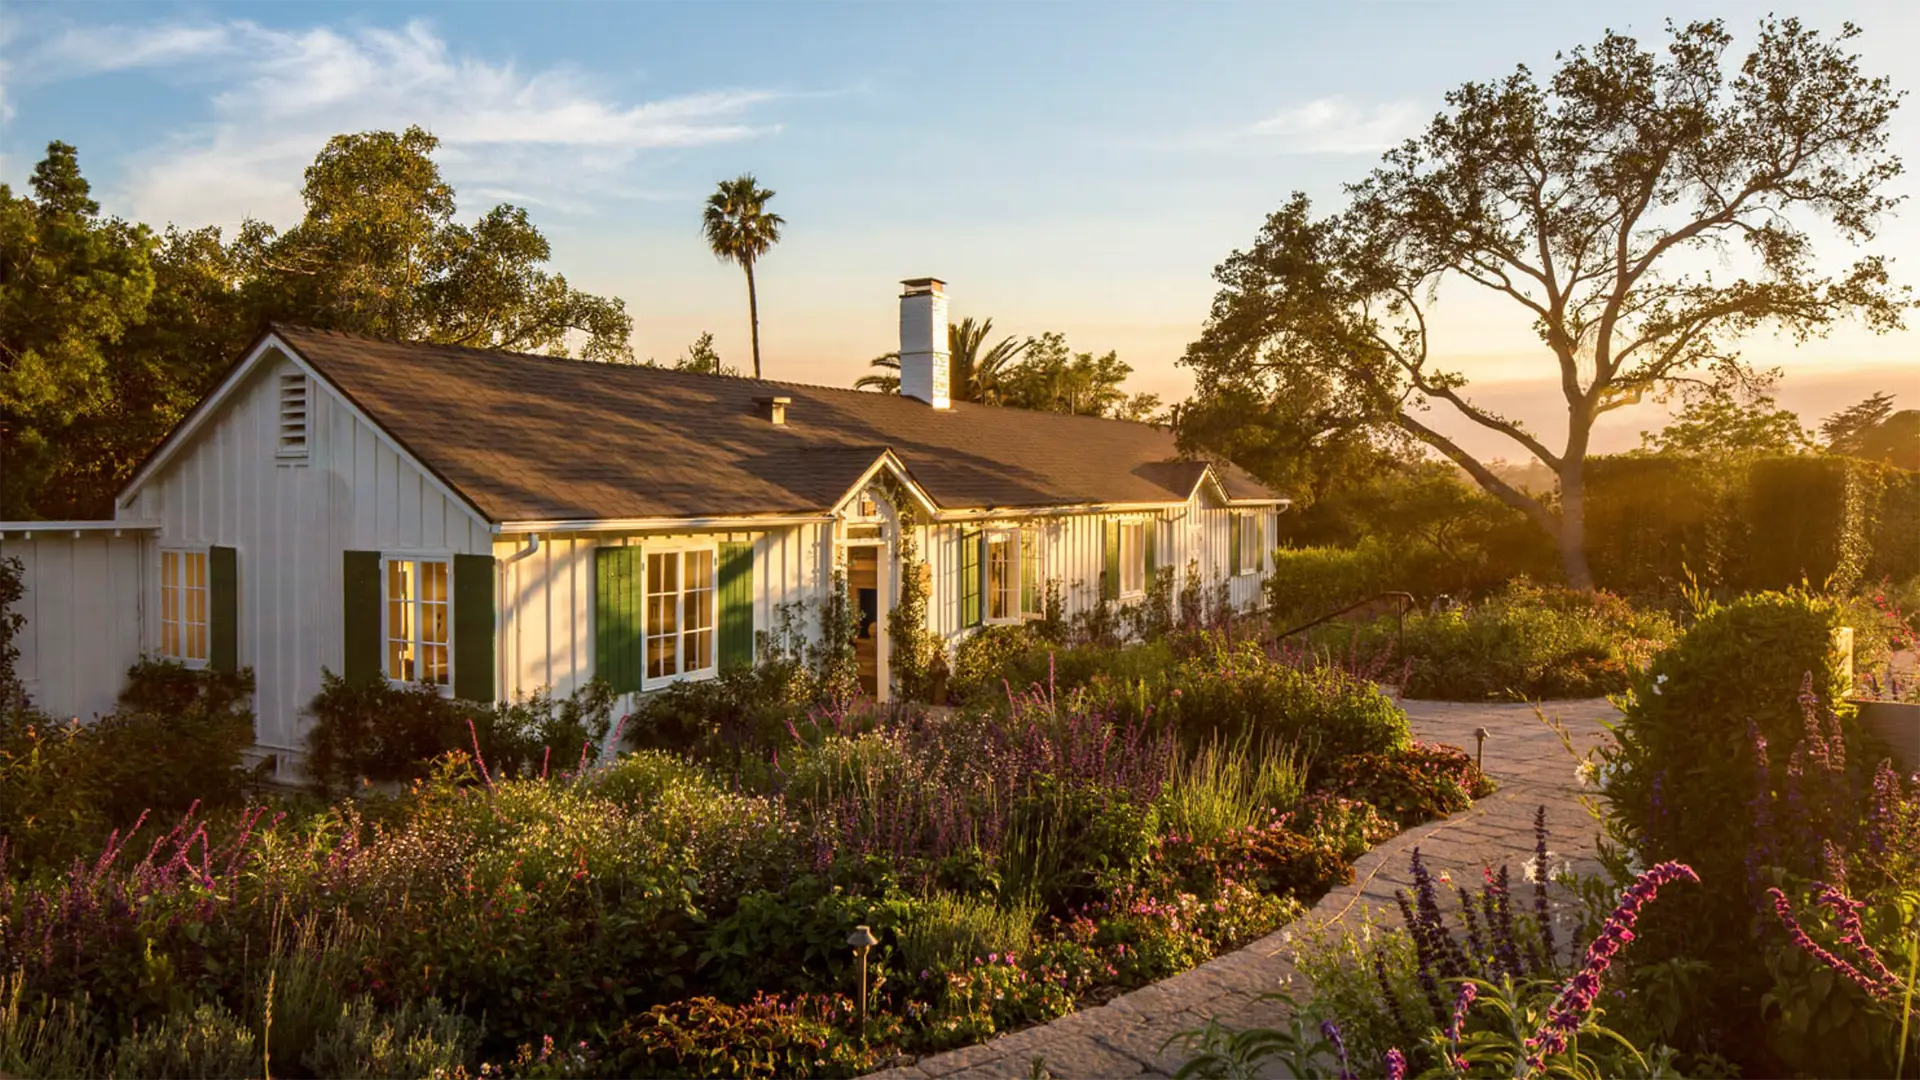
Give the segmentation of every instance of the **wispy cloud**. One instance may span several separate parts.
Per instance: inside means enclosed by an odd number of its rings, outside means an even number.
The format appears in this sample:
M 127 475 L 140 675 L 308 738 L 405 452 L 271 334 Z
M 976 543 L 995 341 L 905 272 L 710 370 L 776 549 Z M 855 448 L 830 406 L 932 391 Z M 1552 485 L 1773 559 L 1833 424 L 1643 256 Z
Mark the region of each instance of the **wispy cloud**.
M 1325 97 L 1282 110 L 1246 128 L 1244 133 L 1249 139 L 1266 140 L 1293 152 L 1339 154 L 1376 153 L 1391 147 L 1417 131 L 1422 117 L 1420 107 L 1410 102 L 1361 103 L 1338 97 Z
M 442 139 L 441 167 L 463 192 L 514 192 L 526 203 L 578 209 L 627 192 L 637 157 L 651 151 L 704 146 L 765 136 L 780 129 L 756 115 L 784 95 L 763 89 L 709 90 L 638 103 L 622 102 L 598 80 L 567 66 L 531 71 L 458 52 L 425 21 L 397 27 L 280 29 L 236 21 L 68 28 L 34 43 L 18 66 L 22 80 L 53 82 L 113 71 L 160 69 L 209 84 L 209 118 L 130 157 L 122 208 L 142 220 L 232 224 L 249 214 L 282 223 L 298 216 L 301 171 L 329 137 L 342 132 L 421 125 Z
M 1283 108 L 1263 119 L 1236 127 L 1207 129 L 1151 142 L 1155 148 L 1173 150 L 1205 150 L 1295 154 L 1372 154 L 1386 150 L 1419 131 L 1423 117 L 1421 106 L 1407 101 L 1361 102 L 1338 96 L 1328 96 Z

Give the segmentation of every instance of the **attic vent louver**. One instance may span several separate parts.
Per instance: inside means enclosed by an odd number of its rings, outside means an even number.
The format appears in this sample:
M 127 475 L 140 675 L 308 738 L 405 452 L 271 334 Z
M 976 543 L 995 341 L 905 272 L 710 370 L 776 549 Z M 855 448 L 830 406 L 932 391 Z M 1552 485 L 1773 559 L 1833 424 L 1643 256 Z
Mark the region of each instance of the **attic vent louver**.
M 310 409 L 308 380 L 304 373 L 280 374 L 278 385 L 278 440 L 276 456 L 282 459 L 305 459 L 308 455 L 308 430 Z

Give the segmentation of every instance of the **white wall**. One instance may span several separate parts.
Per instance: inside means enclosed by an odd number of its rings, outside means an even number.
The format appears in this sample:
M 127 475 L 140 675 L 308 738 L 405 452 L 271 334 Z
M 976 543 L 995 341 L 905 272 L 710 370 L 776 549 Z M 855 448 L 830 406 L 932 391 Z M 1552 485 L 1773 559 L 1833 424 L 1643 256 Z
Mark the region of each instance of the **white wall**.
M 304 736 L 303 708 L 319 690 L 321 669 L 342 671 L 342 553 L 348 549 L 435 555 L 491 553 L 493 537 L 487 525 L 462 502 L 448 497 L 382 433 L 359 419 L 318 380 L 310 380 L 309 456 L 302 465 L 278 460 L 278 374 L 298 369 L 275 355 L 259 365 L 248 380 L 118 515 L 123 519 L 159 522 L 158 545 L 224 545 L 238 549 L 238 662 L 256 673 L 256 742 L 267 751 L 298 751 Z M 157 591 L 158 547 L 148 551 L 143 598 Z M 146 603 L 147 641 L 158 641 L 158 603 Z
M 53 717 L 89 720 L 112 709 L 128 668 L 139 659 L 142 648 L 142 612 L 148 580 L 146 552 L 152 550 L 139 533 L 130 531 L 116 538 L 111 530 L 87 530 L 80 533 L 36 531 L 24 539 L 0 539 L 0 560 L 17 559 L 22 563 L 24 594 L 15 611 L 27 619 L 15 643 L 20 651 L 16 669 L 34 703 Z
M 651 533 L 564 533 L 541 536 L 538 548 L 519 558 L 530 547 L 524 536 L 498 536 L 492 551 L 501 568 L 499 655 L 502 694 L 513 698 L 547 688 L 559 697 L 572 693 L 595 675 L 595 548 L 606 546 L 680 545 L 692 540 L 731 541 L 751 540 L 754 544 L 755 630 L 772 630 L 780 604 L 816 599 L 824 594 L 826 546 L 831 534 L 826 525 L 801 525 L 757 532 Z M 817 616 L 810 616 L 804 629 L 815 630 Z
M 1111 520 L 1152 522 L 1157 531 L 1156 564 L 1173 572 L 1176 607 L 1190 558 L 1198 561 L 1202 585 L 1210 597 L 1221 581 L 1228 581 L 1230 601 L 1242 611 L 1264 607 L 1264 583 L 1271 569 L 1272 511 L 1256 510 L 1267 518 L 1259 572 L 1229 576 L 1230 509 L 1198 496 L 1186 505 L 1153 511 L 1110 514 L 1086 513 L 1043 518 L 1013 518 L 932 525 L 923 534 L 922 549 L 932 565 L 935 584 L 930 616 L 935 630 L 950 642 L 964 635 L 960 607 L 963 534 L 985 528 L 1036 528 L 1043 546 L 1042 579 L 1060 581 L 1068 617 L 1091 610 L 1098 602 L 1100 577 L 1105 565 L 1105 524 Z M 1244 552 L 1242 562 L 1250 562 L 1256 553 Z

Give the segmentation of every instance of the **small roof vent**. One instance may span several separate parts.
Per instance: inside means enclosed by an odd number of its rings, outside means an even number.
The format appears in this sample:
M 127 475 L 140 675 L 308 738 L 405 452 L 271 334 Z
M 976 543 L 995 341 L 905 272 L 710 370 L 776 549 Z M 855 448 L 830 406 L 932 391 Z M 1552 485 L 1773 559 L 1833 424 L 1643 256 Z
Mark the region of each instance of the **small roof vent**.
M 309 383 L 304 372 L 281 373 L 278 383 L 278 439 L 276 456 L 282 459 L 305 459 L 308 455 L 309 405 Z
M 787 396 L 765 396 L 755 398 L 756 414 L 776 425 L 786 425 L 786 410 L 793 400 Z

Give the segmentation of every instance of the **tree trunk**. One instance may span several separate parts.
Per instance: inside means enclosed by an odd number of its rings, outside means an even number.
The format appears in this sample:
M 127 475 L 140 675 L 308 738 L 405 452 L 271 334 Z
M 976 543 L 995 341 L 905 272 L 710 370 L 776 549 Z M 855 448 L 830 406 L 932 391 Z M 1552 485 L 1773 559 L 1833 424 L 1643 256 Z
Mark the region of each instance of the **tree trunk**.
M 1560 519 L 1557 540 L 1564 573 L 1570 587 L 1589 592 L 1595 587 L 1585 548 L 1584 511 L 1584 456 L 1569 456 L 1565 460 L 1560 475 Z
M 757 380 L 762 378 L 762 372 L 758 331 L 757 304 L 757 295 L 752 261 L 748 261 L 744 264 L 749 292 L 751 335 L 754 376 Z

